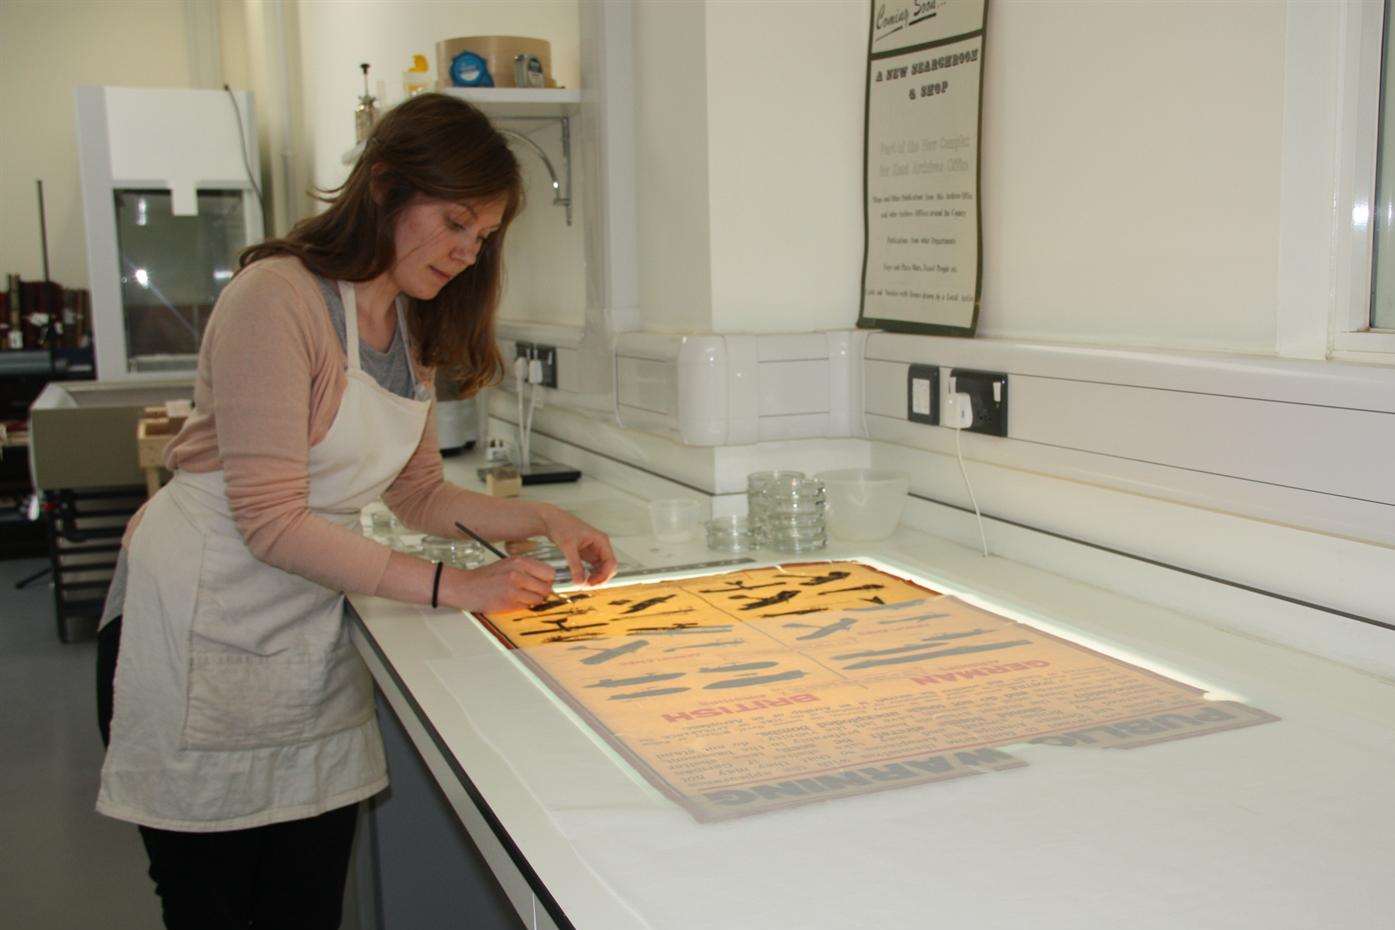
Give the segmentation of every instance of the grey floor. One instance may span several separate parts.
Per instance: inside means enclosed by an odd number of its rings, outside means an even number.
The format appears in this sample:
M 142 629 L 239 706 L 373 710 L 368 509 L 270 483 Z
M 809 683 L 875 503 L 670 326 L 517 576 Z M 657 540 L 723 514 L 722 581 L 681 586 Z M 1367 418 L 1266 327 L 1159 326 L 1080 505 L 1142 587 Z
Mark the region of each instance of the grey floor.
M 135 827 L 99 816 L 93 809 L 103 751 L 95 724 L 94 643 L 61 644 L 56 636 L 50 588 L 42 580 L 16 592 L 14 582 L 47 565 L 47 560 L 0 561 L 0 914 L 4 926 L 34 930 L 87 930 L 91 928 L 160 928 L 159 906 L 147 874 L 144 852 Z

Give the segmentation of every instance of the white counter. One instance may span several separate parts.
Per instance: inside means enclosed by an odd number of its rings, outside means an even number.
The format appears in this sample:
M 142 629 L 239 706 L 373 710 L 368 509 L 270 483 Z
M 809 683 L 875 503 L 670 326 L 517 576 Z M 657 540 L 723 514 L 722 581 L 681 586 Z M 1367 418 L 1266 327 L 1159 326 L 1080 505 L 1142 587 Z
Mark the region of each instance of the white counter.
M 827 549 L 825 557 L 867 556 L 919 575 L 942 589 L 980 599 L 1008 615 L 1279 716 L 1280 722 L 1127 751 L 1017 744 L 1008 751 L 1030 763 L 1025 768 L 822 803 L 718 823 L 699 823 L 645 782 L 469 615 L 352 596 L 356 640 L 388 701 L 527 926 L 573 926 L 584 930 L 892 927 L 966 923 L 976 928 L 1370 928 L 1395 925 L 1395 891 L 1388 877 L 1395 848 L 1395 683 L 997 558 L 989 558 L 927 534 L 904 530 L 882 544 Z M 624 480 L 625 488 L 585 476 L 580 483 L 527 488 L 528 495 L 566 506 L 609 533 L 628 560 L 656 568 L 721 558 L 698 543 L 665 547 L 648 538 L 644 494 L 663 490 L 651 479 Z M 473 456 L 447 463 L 453 481 L 475 487 Z

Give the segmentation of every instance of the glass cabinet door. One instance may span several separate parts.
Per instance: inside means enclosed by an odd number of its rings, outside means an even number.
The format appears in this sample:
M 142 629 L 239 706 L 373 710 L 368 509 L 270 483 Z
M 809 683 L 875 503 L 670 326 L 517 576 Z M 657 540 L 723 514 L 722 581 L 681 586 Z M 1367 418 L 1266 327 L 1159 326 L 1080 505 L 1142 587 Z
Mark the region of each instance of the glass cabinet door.
M 198 213 L 194 216 L 173 216 L 168 190 L 118 190 L 115 196 L 122 303 L 128 369 L 132 372 L 193 370 L 204 328 L 217 297 L 233 276 L 239 251 L 248 244 L 244 191 L 236 190 L 200 190 L 197 195 Z

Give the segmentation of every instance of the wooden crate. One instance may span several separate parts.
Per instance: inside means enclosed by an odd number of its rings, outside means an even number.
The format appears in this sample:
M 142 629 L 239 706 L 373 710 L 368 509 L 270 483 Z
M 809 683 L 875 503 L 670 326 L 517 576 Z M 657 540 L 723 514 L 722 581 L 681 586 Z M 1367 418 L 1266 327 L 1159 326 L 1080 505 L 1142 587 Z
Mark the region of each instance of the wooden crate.
M 137 424 L 138 463 L 145 475 L 148 495 L 153 496 L 160 487 L 165 449 L 183 426 L 186 418 L 168 416 L 163 407 L 147 407 Z

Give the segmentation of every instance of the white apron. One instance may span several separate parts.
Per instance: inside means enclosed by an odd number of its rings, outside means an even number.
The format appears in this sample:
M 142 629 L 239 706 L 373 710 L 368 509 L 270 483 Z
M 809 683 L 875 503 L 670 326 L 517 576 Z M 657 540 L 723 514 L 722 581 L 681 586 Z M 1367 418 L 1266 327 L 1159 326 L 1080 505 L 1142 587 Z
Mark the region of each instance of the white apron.
M 309 817 L 370 797 L 387 786 L 385 759 L 374 716 L 370 675 L 351 644 L 343 614 L 344 594 L 255 559 L 232 520 L 221 471 L 197 474 L 181 471 L 151 500 L 131 540 L 110 744 L 103 768 L 97 808 L 102 814 L 152 827 L 186 831 L 232 830 Z M 313 514 L 355 529 L 360 508 L 377 499 L 398 475 L 420 442 L 429 409 L 429 388 L 416 382 L 416 400 L 385 392 L 360 366 L 356 303 L 353 286 L 340 281 L 346 324 L 347 386 L 328 434 L 308 451 L 308 507 Z M 399 302 L 399 336 L 411 353 Z

